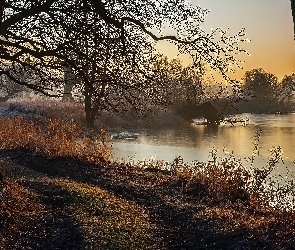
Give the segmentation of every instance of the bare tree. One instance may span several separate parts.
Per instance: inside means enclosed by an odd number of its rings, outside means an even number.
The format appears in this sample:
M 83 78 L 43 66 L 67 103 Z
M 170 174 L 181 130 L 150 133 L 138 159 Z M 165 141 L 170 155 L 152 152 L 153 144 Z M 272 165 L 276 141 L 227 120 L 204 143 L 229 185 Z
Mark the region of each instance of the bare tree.
M 64 92 L 63 71 L 65 64 L 80 80 L 72 89 L 82 95 L 85 104 L 86 118 L 89 125 L 93 125 L 99 110 L 106 108 L 130 107 L 137 108 L 148 98 L 153 97 L 151 88 L 153 81 L 153 72 L 150 68 L 151 63 L 157 56 L 154 46 L 156 41 L 166 40 L 176 45 L 181 53 L 188 53 L 193 60 L 193 65 L 198 66 L 200 62 L 205 62 L 213 69 L 218 71 L 226 78 L 233 65 L 239 65 L 239 61 L 235 58 L 236 54 L 245 51 L 239 47 L 245 36 L 244 30 L 233 36 L 228 35 L 228 31 L 217 28 L 208 33 L 201 29 L 201 25 L 204 21 L 208 11 L 199 7 L 194 7 L 186 0 L 174 1 L 167 0 L 163 1 L 149 0 L 141 1 L 107 0 L 73 0 L 69 1 L 59 0 L 1 0 L 2 14 L 0 33 L 0 75 L 5 75 L 12 81 L 48 96 L 59 96 Z M 19 65 L 32 76 L 34 81 L 23 81 L 18 78 L 14 69 L 14 65 Z M 165 35 L 165 29 L 168 25 L 174 30 L 173 34 Z M 9 69 L 4 68 L 4 63 L 11 65 Z
M 152 66 L 153 72 L 153 84 L 155 85 L 153 88 L 156 96 L 161 96 L 160 100 L 161 99 L 168 105 L 172 104 L 177 105 L 198 105 L 205 97 L 205 91 L 204 93 L 205 86 L 203 82 L 203 78 L 205 73 L 205 69 L 201 63 L 198 67 L 187 66 L 183 66 L 182 61 L 179 59 L 175 58 L 169 61 L 167 57 L 163 56 L 159 56 L 155 61 Z

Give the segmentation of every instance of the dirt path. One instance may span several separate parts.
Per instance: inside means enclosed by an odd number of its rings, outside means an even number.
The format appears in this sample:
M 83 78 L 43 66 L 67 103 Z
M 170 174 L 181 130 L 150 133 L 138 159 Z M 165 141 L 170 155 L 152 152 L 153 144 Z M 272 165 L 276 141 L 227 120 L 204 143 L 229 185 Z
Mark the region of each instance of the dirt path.
M 0 109 L 7 108 L 9 105 L 9 103 L 5 102 L 0 102 Z
M 0 116 L 6 115 L 5 114 L 5 110 L 7 110 L 9 106 L 9 103 L 7 102 L 0 102 Z

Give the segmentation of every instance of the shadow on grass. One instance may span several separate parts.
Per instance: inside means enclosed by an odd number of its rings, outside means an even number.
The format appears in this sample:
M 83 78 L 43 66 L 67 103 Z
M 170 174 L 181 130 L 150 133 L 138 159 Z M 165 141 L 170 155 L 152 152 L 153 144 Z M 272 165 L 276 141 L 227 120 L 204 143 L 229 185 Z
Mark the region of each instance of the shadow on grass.
M 73 204 L 68 192 L 60 187 L 40 182 L 28 180 L 6 180 L 5 186 L 0 191 L 0 207 L 2 211 L 0 211 L 0 217 L 1 221 L 0 226 L 0 249 L 85 249 L 86 246 L 84 240 L 80 226 L 76 219 L 72 215 L 71 205 Z
M 49 186 L 45 183 L 29 181 L 24 185 L 37 193 L 40 198 L 40 202 L 45 206 L 46 211 L 43 220 L 39 222 L 34 220 L 35 227 L 39 232 L 43 230 L 45 234 L 41 237 L 37 238 L 33 236 L 32 243 L 27 246 L 36 249 L 85 249 L 86 245 L 85 244 L 83 235 L 79 224 L 72 214 L 73 212 L 71 208 L 73 201 L 69 199 L 70 193 L 60 187 L 51 185 Z
M 211 206 L 200 193 L 204 192 L 203 187 L 198 187 L 191 193 L 186 192 L 184 181 L 168 172 L 157 170 L 141 170 L 136 168 L 119 165 L 115 165 L 104 167 L 83 162 L 77 159 L 58 157 L 51 158 L 40 156 L 36 156 L 21 150 L 1 150 L 0 154 L 2 158 L 8 157 L 12 162 L 53 178 L 67 178 L 78 182 L 90 184 L 108 191 L 144 209 L 154 227 L 153 232 L 153 246 L 149 249 L 257 249 L 278 249 L 278 245 L 268 239 L 264 239 L 256 232 L 242 226 L 232 230 L 221 221 L 215 220 L 206 211 L 206 207 Z M 28 182 L 27 185 L 41 194 L 43 204 L 55 211 L 50 222 L 52 232 L 56 232 L 55 227 L 59 223 L 62 229 L 59 234 L 61 238 L 56 238 L 55 233 L 49 233 L 44 242 L 54 242 L 55 246 L 68 243 L 61 242 L 76 242 L 78 248 L 72 247 L 59 249 L 78 249 L 83 246 L 79 228 L 68 216 L 69 212 L 64 210 L 66 204 L 70 205 L 71 201 L 67 198 L 70 194 L 56 186 L 48 187 L 36 182 Z M 284 249 L 292 249 L 286 245 Z M 110 247 L 108 249 L 115 249 Z

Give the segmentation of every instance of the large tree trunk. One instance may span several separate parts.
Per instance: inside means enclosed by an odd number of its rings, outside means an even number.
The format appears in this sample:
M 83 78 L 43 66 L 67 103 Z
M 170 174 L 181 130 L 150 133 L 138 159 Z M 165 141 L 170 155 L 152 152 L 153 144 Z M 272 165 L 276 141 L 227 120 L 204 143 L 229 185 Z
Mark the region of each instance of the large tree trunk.
M 100 103 L 101 105 L 100 99 L 97 99 L 93 100 L 93 95 L 91 91 L 91 87 L 89 87 L 89 84 L 85 84 L 85 105 L 86 121 L 88 126 L 92 128 L 94 128 L 95 122 L 95 120 L 98 114 L 98 112 L 100 108 Z
M 85 105 L 86 121 L 88 126 L 92 128 L 94 128 L 95 122 L 95 120 L 98 114 L 99 109 L 99 105 L 98 104 L 94 105 L 93 104 L 89 99 L 91 98 L 85 96 Z
M 90 97 L 87 97 L 87 99 L 85 95 L 85 105 L 86 121 L 88 126 L 92 128 L 94 128 L 95 122 L 95 120 L 98 114 L 98 106 L 94 105 L 94 107 L 92 107 L 91 102 L 89 105 L 89 101 L 90 102 L 88 98 Z
M 294 32 L 294 41 L 295 39 L 295 0 L 291 0 L 291 6 L 293 18 Z

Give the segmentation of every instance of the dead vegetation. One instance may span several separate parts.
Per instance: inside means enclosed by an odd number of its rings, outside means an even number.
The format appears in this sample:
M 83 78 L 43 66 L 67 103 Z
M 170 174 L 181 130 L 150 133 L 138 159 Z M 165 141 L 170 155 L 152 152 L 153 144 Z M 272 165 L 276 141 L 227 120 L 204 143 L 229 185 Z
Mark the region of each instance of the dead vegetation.
M 100 132 L 92 133 L 87 131 L 77 124 L 73 118 L 57 116 L 57 111 L 53 112 L 51 118 L 46 115 L 42 116 L 30 116 L 22 115 L 16 116 L 12 115 L 6 116 L 0 116 L 0 149 L 18 149 L 27 150 L 34 153 L 53 157 L 56 156 L 75 157 L 89 161 L 96 162 L 109 160 L 111 156 L 108 143 L 108 136 L 105 129 L 103 127 Z
M 111 162 L 109 158 L 111 154 L 105 130 L 100 131 L 99 136 L 95 139 L 77 126 L 73 119 L 58 119 L 43 117 L 10 116 L 1 118 L 0 129 L 1 160 L 0 169 L 5 181 L 0 183 L 0 213 L 1 223 L 0 227 L 1 249 L 295 249 L 295 215 L 292 203 L 294 198 L 294 186 L 292 180 L 284 185 L 271 181 L 270 174 L 280 159 L 280 148 L 274 149 L 267 166 L 259 169 L 248 169 L 237 159 L 232 156 L 218 158 L 213 150 L 208 163 L 195 162 L 187 165 L 180 156 L 171 163 L 163 162 L 142 162 L 134 165 Z

